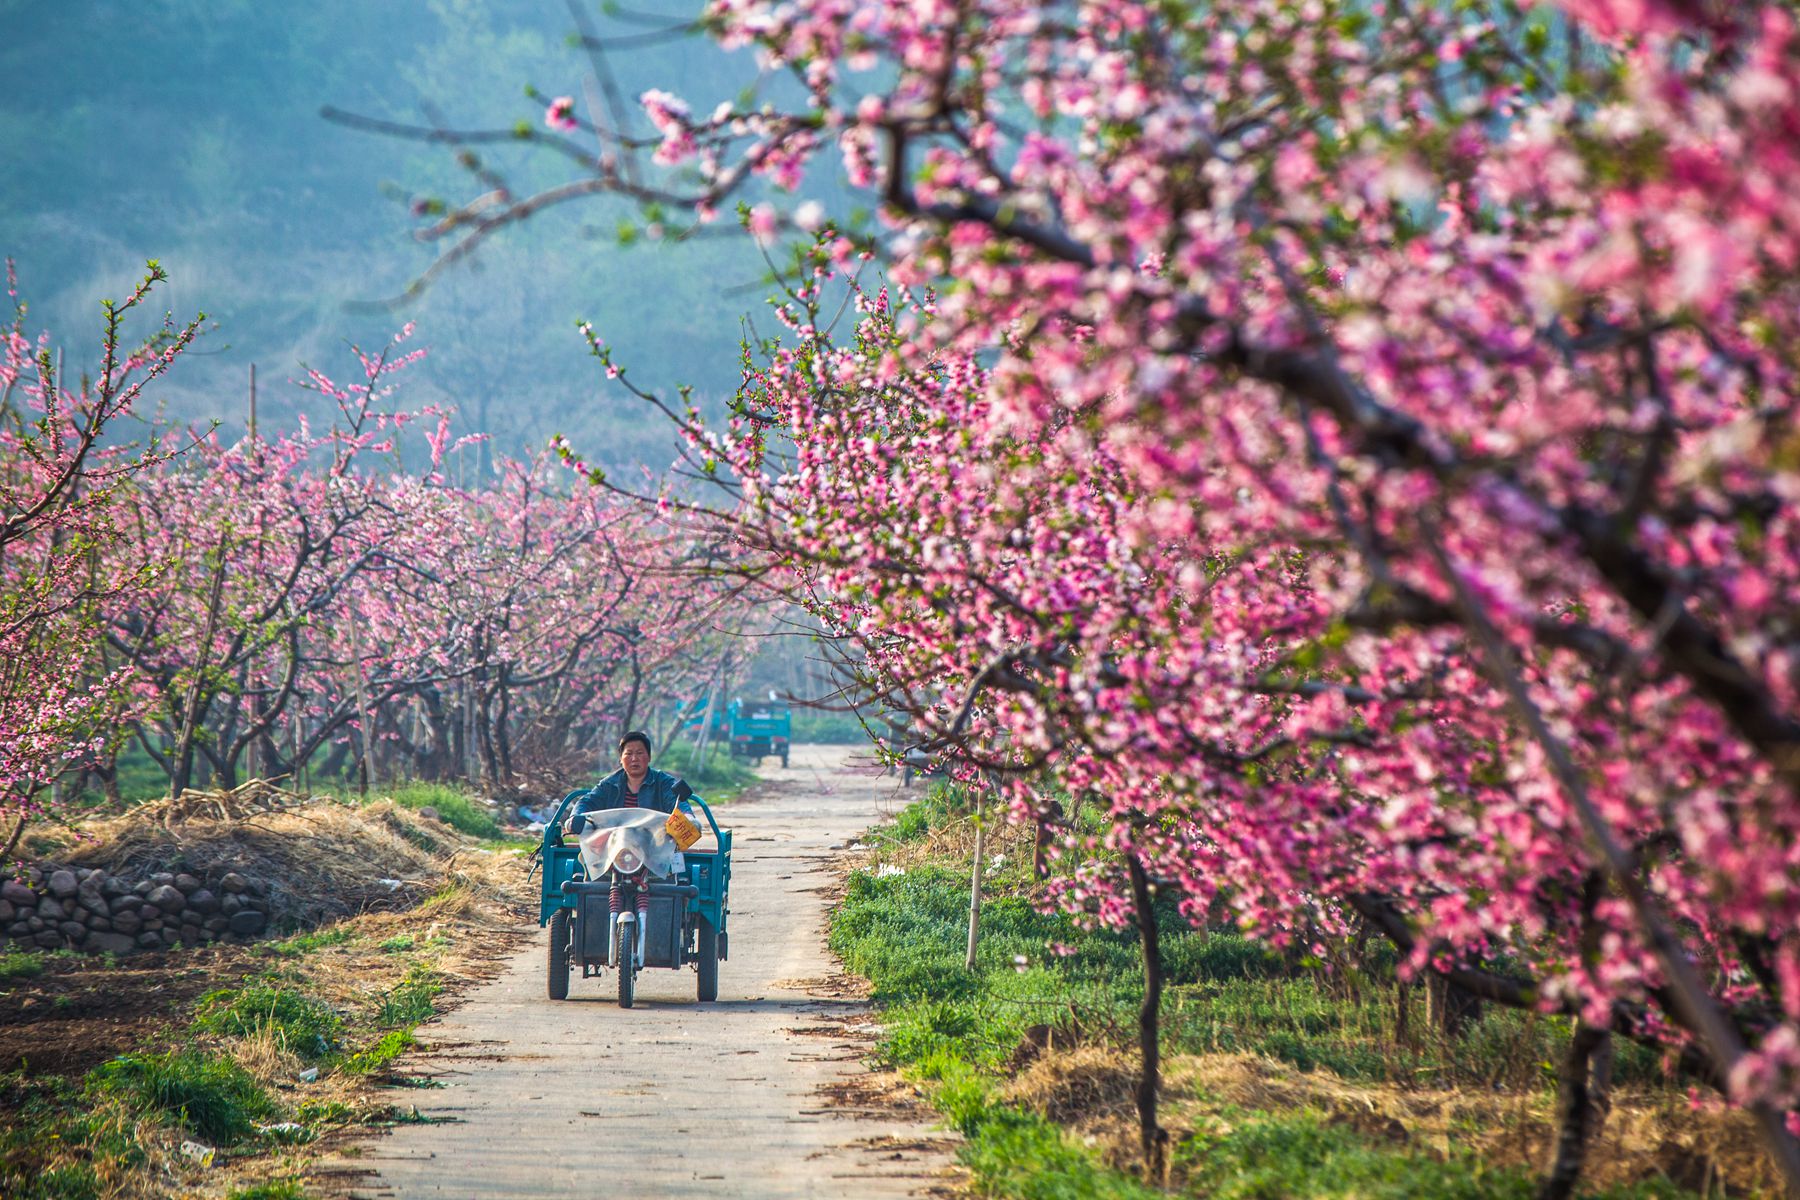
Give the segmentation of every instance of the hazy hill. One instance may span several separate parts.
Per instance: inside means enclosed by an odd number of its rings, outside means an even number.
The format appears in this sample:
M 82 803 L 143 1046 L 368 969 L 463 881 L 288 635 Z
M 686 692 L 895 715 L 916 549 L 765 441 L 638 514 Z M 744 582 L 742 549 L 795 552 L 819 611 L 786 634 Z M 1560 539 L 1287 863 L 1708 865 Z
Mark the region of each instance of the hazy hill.
M 686 381 L 716 395 L 733 387 L 740 315 L 760 305 L 761 257 L 741 238 L 623 249 L 612 234 L 624 208 L 601 201 L 546 215 L 488 245 L 471 268 L 458 268 L 418 302 L 390 315 L 348 311 L 344 302 L 391 296 L 430 261 L 432 250 L 412 241 L 408 196 L 474 194 L 444 150 L 354 133 L 320 119 L 322 104 L 412 122 L 434 109 L 451 125 L 501 126 L 542 117 L 523 86 L 578 96 L 585 60 L 565 43 L 573 22 L 562 0 L 326 0 L 280 5 L 241 0 L 0 0 L 0 252 L 15 258 L 37 325 L 51 325 L 71 347 L 91 345 L 99 297 L 123 293 L 146 257 L 159 257 L 175 278 L 163 300 L 179 314 L 203 307 L 220 325 L 162 394 L 182 416 L 243 422 L 246 367 L 258 363 L 263 413 L 290 411 L 310 399 L 287 384 L 300 361 L 348 374 L 347 339 L 375 345 L 402 322 L 415 319 L 432 356 L 412 374 L 409 397 L 458 403 L 469 426 L 495 430 L 509 447 L 540 446 L 552 431 L 567 430 L 602 460 L 667 462 L 665 431 L 636 407 L 607 392 L 572 326 L 586 316 L 647 381 Z M 703 43 L 682 40 L 613 56 L 628 96 L 661 84 L 708 104 L 735 91 L 747 68 Z M 492 157 L 524 180 L 552 178 L 504 145 Z

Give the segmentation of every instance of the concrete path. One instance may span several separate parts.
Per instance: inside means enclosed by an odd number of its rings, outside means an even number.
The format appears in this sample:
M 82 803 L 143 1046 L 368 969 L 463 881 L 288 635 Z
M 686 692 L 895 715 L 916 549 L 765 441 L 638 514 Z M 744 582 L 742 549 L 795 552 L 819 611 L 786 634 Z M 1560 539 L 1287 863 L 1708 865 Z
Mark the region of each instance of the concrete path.
M 546 935 L 540 931 L 500 977 L 476 990 L 461 1009 L 417 1031 L 427 1050 L 404 1064 L 446 1085 L 396 1095 L 439 1123 L 400 1126 L 323 1164 L 315 1179 L 356 1198 L 743 1197 L 905 1197 L 942 1190 L 954 1145 L 919 1108 L 895 1108 L 892 1085 L 864 1071 L 871 1020 L 822 942 L 835 851 L 905 802 L 894 781 L 841 748 L 799 747 L 790 770 L 764 769 L 765 785 L 716 814 L 735 831 L 729 961 L 721 964 L 720 1001 L 698 1005 L 693 971 L 645 970 L 633 1010 L 618 1009 L 613 978 L 572 981 L 569 1001 L 545 998 Z

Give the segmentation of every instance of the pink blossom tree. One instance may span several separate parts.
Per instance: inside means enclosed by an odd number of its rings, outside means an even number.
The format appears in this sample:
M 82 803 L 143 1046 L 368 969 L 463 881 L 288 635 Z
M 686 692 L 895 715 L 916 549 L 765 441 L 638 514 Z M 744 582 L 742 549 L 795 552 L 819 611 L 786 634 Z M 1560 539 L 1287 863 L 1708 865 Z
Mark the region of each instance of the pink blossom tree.
M 533 463 L 496 458 L 493 473 L 469 485 L 453 483 L 446 461 L 472 439 L 451 440 L 448 413 L 396 405 L 396 373 L 424 352 L 406 348 L 410 327 L 380 353 L 359 355 L 354 383 L 309 369 L 300 384 L 336 407 L 335 420 L 317 430 L 306 420 L 231 443 L 214 430 L 196 434 L 184 460 L 144 475 L 116 507 L 141 551 L 163 566 L 153 584 L 100 604 L 109 663 L 130 671 L 139 705 L 125 725 L 168 776 L 171 795 L 193 786 L 232 787 L 248 776 L 356 776 L 364 786 L 393 775 L 472 780 L 499 794 L 530 785 L 559 787 L 595 765 L 599 736 L 664 698 L 693 688 L 695 647 L 738 619 L 668 566 L 690 555 L 692 533 L 569 479 L 546 455 Z
M 160 564 L 128 546 L 119 521 L 119 497 L 171 456 L 164 442 L 133 443 L 118 434 L 148 385 L 165 373 L 198 333 L 203 316 L 181 327 L 166 321 L 135 344 L 127 322 L 166 274 L 155 261 L 124 302 L 105 301 L 98 367 L 74 369 L 79 381 L 70 386 L 60 350 L 46 334 L 32 339 L 10 261 L 7 279 L 13 319 L 0 333 L 0 820 L 5 823 L 0 855 L 11 855 L 31 820 L 59 817 L 52 787 L 67 771 L 85 766 L 107 741 L 110 726 L 130 704 L 127 674 L 106 669 L 99 660 L 99 607 L 142 588 Z

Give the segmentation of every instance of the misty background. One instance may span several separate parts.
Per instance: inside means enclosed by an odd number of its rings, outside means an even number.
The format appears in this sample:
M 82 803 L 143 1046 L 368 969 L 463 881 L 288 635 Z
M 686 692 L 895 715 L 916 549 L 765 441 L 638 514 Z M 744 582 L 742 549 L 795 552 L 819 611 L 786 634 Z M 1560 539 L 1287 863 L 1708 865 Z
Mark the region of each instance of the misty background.
M 315 0 L 303 5 L 238 0 L 0 0 L 0 255 L 15 258 L 30 331 L 51 330 L 73 369 L 98 362 L 99 299 L 124 296 L 154 256 L 172 275 L 154 305 L 184 319 L 203 309 L 214 327 L 149 398 L 179 419 L 244 426 L 249 364 L 257 364 L 260 421 L 290 421 L 299 410 L 325 420 L 327 402 L 290 384 L 305 362 L 344 382 L 358 374 L 348 343 L 374 349 L 410 320 L 430 355 L 401 376 L 400 404 L 455 404 L 462 432 L 493 432 L 497 449 L 525 454 L 563 431 L 592 462 L 662 470 L 674 447 L 663 420 L 607 383 L 573 326 L 587 318 L 642 387 L 694 386 L 703 397 L 726 397 L 736 385 L 742 320 L 763 308 L 765 261 L 727 213 L 728 235 L 674 243 L 621 245 L 617 226 L 636 214 L 624 200 L 583 199 L 498 234 L 414 301 L 387 312 L 347 307 L 400 294 L 445 245 L 415 242 L 411 202 L 433 196 L 458 204 L 481 191 L 446 148 L 357 132 L 322 119 L 322 105 L 388 120 L 462 128 L 542 127 L 543 107 L 524 88 L 583 99 L 588 58 L 568 40 L 576 25 L 564 0 Z M 641 41 L 607 55 L 642 134 L 636 95 L 654 85 L 682 94 L 702 113 L 755 77 L 750 57 L 688 37 Z M 503 143 L 479 148 L 521 194 L 572 177 L 566 159 Z M 643 0 L 637 10 L 685 19 L 700 0 Z M 604 33 L 642 33 L 630 14 L 609 20 L 589 6 Z

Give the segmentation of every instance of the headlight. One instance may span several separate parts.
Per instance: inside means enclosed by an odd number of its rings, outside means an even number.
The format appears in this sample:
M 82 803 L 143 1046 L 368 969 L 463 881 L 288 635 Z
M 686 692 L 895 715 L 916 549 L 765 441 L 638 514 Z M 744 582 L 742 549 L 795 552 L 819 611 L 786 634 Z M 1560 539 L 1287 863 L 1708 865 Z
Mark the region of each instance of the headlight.
M 627 849 L 621 851 L 615 859 L 615 868 L 621 872 L 628 874 L 635 873 L 642 864 L 638 856 L 634 851 Z

